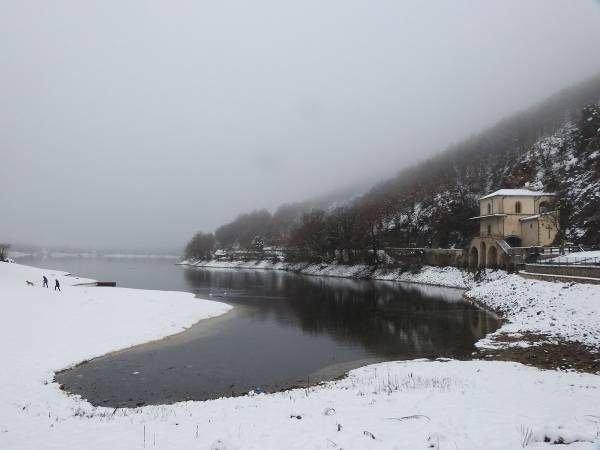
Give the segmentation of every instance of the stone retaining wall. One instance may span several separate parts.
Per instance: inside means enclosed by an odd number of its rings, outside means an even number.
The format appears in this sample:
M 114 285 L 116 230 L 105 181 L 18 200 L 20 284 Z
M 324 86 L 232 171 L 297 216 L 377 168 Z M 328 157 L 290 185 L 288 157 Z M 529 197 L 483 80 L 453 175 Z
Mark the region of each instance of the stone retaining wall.
M 582 277 L 559 275 L 545 274 L 539 273 L 519 272 L 519 275 L 525 278 L 543 281 L 559 282 L 566 283 L 572 282 L 575 283 L 596 284 L 600 285 L 600 278 L 594 278 Z
M 571 265 L 539 264 L 525 264 L 525 271 L 529 273 L 536 273 L 549 275 L 572 276 L 576 277 L 599 278 L 600 280 L 600 266 Z
M 411 249 L 402 249 L 386 248 L 386 252 L 394 259 L 401 262 L 413 265 L 427 265 L 444 267 L 449 266 L 461 268 L 466 267 L 468 263 L 464 250 L 460 249 L 437 249 L 433 248 Z

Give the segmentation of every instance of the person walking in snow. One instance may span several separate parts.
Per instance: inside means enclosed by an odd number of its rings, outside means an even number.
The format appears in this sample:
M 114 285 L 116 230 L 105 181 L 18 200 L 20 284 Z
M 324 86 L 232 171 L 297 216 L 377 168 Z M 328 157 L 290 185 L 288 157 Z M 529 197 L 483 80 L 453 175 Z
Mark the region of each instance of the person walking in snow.
M 61 291 L 60 286 L 60 284 L 57 278 L 55 281 L 55 286 L 54 290 L 57 291 L 55 290 Z
M 48 280 L 46 276 L 44 274 L 43 277 L 43 287 L 49 288 L 48 284 Z

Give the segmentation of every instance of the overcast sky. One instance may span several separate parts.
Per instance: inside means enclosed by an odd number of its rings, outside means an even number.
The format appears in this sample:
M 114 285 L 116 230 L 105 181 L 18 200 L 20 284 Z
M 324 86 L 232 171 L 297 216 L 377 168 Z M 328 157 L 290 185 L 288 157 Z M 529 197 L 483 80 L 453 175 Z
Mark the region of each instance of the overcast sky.
M 600 4 L 594 0 L 402 1 L 397 0 L 205 1 L 44 1 L 4 0 L 0 18 L 0 239 L 20 243 L 132 249 L 180 249 L 196 230 L 210 231 L 239 213 L 261 207 L 272 209 L 282 202 L 302 200 L 365 179 L 377 181 L 498 120 L 600 70 L 600 38 Z

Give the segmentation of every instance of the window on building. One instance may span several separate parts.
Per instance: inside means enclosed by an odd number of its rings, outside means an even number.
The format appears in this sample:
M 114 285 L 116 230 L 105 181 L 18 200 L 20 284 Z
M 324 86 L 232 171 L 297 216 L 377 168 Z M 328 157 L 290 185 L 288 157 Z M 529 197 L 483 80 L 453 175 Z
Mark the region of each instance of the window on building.
M 533 228 L 533 224 L 531 222 L 530 226 L 531 230 Z
M 539 213 L 541 214 L 545 213 L 549 211 L 549 203 L 545 201 L 544 201 L 540 203 L 539 208 Z
M 487 234 L 490 235 L 491 235 L 491 225 L 487 225 Z
M 490 215 L 491 215 L 492 212 L 491 205 L 489 202 L 487 205 L 487 214 Z
M 519 214 L 520 212 L 521 214 L 521 202 L 517 201 L 515 204 L 515 213 Z

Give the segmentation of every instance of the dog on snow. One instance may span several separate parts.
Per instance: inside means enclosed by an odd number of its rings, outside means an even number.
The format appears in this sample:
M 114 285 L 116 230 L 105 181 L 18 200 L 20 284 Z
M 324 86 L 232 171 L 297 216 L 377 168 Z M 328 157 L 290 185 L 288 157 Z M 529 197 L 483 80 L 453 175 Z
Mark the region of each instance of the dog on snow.
M 34 286 L 34 283 L 28 280 L 26 280 L 26 284 L 29 286 Z

